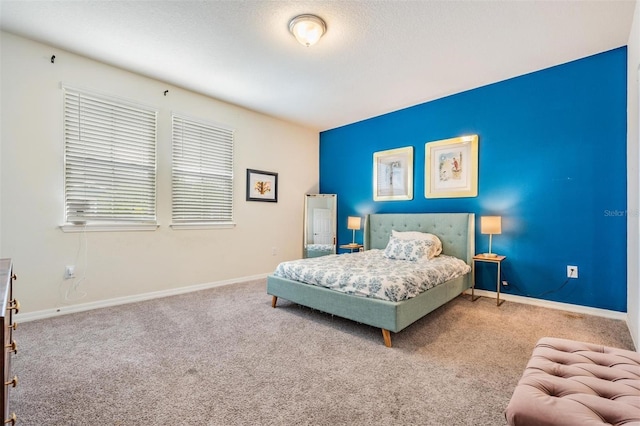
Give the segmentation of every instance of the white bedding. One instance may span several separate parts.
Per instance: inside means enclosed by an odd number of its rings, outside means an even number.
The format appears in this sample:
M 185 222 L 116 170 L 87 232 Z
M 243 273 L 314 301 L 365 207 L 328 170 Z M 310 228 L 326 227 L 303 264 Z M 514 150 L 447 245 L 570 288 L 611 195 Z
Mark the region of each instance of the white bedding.
M 335 255 L 284 262 L 278 265 L 274 275 L 314 285 L 321 286 L 345 293 L 397 302 L 414 297 L 426 290 L 470 272 L 471 268 L 463 261 L 451 256 L 441 255 L 429 260 L 425 259 L 414 261 L 389 259 L 384 256 L 384 250 L 373 249 L 363 252 Z

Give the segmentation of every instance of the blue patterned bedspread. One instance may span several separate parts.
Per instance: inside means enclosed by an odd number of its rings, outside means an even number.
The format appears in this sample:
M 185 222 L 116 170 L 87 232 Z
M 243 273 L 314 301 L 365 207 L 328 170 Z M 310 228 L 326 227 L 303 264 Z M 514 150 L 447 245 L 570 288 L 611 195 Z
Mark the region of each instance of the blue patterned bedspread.
M 430 260 L 424 259 L 413 261 L 388 259 L 384 255 L 384 250 L 373 249 L 368 251 L 283 262 L 276 269 L 274 275 L 314 285 L 321 286 L 345 293 L 397 302 L 411 298 L 429 289 L 470 272 L 471 268 L 463 261 L 452 256 L 440 255 Z

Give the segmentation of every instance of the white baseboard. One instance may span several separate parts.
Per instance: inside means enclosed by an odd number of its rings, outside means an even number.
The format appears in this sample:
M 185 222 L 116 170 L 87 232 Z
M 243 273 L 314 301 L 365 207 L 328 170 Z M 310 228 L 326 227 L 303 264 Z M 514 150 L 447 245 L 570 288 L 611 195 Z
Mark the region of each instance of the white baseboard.
M 501 293 L 499 298 L 502 300 L 554 309 L 577 313 L 603 317 L 613 319 L 627 321 L 627 313 L 577 305 L 551 301 L 527 297 Z M 493 291 L 475 289 L 474 292 L 475 295 L 487 297 L 496 299 L 497 293 Z M 470 289 L 465 292 L 470 295 Z
M 68 306 L 62 306 L 55 308 L 32 312 L 24 313 L 20 313 L 15 316 L 16 322 L 26 322 L 68 314 L 131 303 L 176 295 L 218 287 L 228 285 L 260 279 L 266 278 L 268 274 L 260 274 L 258 275 L 250 276 L 221 281 L 207 283 L 141 294 L 110 299 Z
M 108 307 L 165 297 L 187 293 L 217 287 L 266 278 L 268 274 L 260 274 L 258 275 L 250 276 L 171 289 L 92 302 L 49 309 L 33 312 L 16 314 L 16 321 L 25 322 L 42 319 L 73 313 Z M 626 313 L 545 300 L 501 293 L 501 299 L 518 303 L 533 305 L 548 308 L 627 321 Z M 476 289 L 475 294 L 482 297 L 496 298 L 496 292 Z

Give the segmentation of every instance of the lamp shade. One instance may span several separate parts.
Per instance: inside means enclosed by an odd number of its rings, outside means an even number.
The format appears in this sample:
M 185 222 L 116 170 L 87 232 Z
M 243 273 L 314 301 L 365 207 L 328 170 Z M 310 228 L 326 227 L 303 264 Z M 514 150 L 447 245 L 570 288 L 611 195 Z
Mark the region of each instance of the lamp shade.
M 318 42 L 326 30 L 326 24 L 320 17 L 309 14 L 303 14 L 292 19 L 289 24 L 289 30 L 301 44 L 308 47 Z
M 359 230 L 361 227 L 361 217 L 355 217 L 349 216 L 348 219 L 348 224 L 347 228 L 350 230 Z
M 482 216 L 480 225 L 482 234 L 501 234 L 501 216 Z

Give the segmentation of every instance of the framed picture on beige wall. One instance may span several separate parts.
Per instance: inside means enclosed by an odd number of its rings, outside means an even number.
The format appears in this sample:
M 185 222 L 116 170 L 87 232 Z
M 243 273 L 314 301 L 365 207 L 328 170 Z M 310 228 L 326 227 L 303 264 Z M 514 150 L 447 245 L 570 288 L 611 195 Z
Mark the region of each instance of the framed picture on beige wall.
M 478 135 L 470 135 L 426 143 L 425 148 L 425 198 L 477 197 L 478 165 Z
M 247 169 L 247 174 L 246 201 L 277 202 L 278 179 L 278 175 L 277 173 L 251 169 Z

